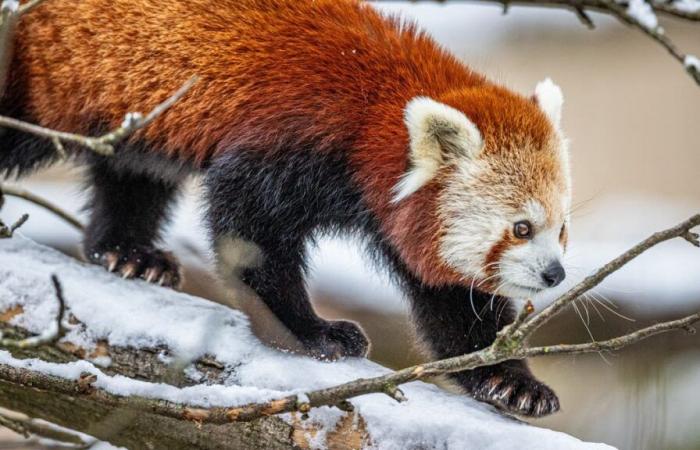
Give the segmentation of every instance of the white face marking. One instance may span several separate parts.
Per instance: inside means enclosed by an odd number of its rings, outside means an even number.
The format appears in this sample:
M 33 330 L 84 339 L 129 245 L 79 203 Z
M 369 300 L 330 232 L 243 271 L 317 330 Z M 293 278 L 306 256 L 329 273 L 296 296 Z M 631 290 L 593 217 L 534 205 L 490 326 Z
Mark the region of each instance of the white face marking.
M 498 292 L 511 297 L 527 297 L 549 287 L 543 279 L 542 275 L 549 265 L 555 263 L 560 263 L 564 250 L 559 241 L 559 236 L 561 228 L 561 223 L 545 229 L 538 228 L 533 219 L 534 235 L 532 239 L 521 244 L 513 246 L 504 252 L 500 259 L 499 271 L 501 284 Z
M 505 185 L 485 186 L 480 176 L 490 169 L 488 163 L 480 159 L 475 161 L 465 161 L 457 164 L 455 172 L 447 183 L 441 199 L 439 212 L 443 225 L 443 233 L 440 245 L 440 256 L 452 267 L 464 276 L 466 281 L 476 280 L 476 288 L 489 279 L 491 286 L 496 286 L 496 293 L 510 297 L 527 297 L 549 287 L 543 278 L 543 272 L 552 264 L 561 260 L 565 251 L 559 240 L 562 225 L 570 203 L 570 192 L 566 188 L 554 202 L 561 217 L 550 218 L 550 213 L 542 202 L 532 199 L 526 200 L 520 209 L 513 209 L 512 202 L 517 196 L 513 190 L 518 188 Z M 530 222 L 533 232 L 532 239 L 519 241 L 512 235 L 514 224 L 524 220 Z M 512 240 L 519 243 L 508 245 L 496 262 L 486 262 L 491 251 L 504 237 L 504 233 L 511 233 Z
M 464 275 L 467 281 L 476 278 L 481 279 L 487 275 L 483 270 L 484 261 L 491 247 L 501 239 L 504 227 L 509 224 L 501 212 L 504 208 L 498 195 L 491 195 L 483 189 L 479 180 L 480 175 L 490 169 L 484 160 L 465 160 L 459 162 L 442 195 L 438 213 L 441 219 L 444 231 L 440 244 L 440 256 L 453 268 Z

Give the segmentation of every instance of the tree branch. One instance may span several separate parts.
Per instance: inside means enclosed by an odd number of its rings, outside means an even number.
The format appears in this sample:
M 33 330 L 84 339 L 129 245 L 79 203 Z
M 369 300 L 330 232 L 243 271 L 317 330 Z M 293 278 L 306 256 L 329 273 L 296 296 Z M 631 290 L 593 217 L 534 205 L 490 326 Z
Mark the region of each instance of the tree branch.
M 10 196 L 23 199 L 43 208 L 54 214 L 62 219 L 79 231 L 84 232 L 84 225 L 76 218 L 74 216 L 52 202 L 29 191 L 18 187 L 4 185 L 0 185 L 0 197 L 4 194 Z
M 628 12 L 629 0 L 618 1 L 614 0 L 464 0 L 481 3 L 494 3 L 502 5 L 505 13 L 510 6 L 514 5 L 561 8 L 568 9 L 575 13 L 582 23 L 590 29 L 594 27 L 592 19 L 588 16 L 587 11 L 593 11 L 608 14 L 613 16 L 624 24 L 636 28 L 663 47 L 675 59 L 682 64 L 686 71 L 699 86 L 700 84 L 700 68 L 688 61 L 694 61 L 693 56 L 683 53 L 664 32 L 661 27 L 650 28 Z M 679 20 L 694 22 L 700 21 L 700 8 L 696 11 L 679 9 L 672 3 L 651 0 L 647 2 L 652 12 Z M 450 0 L 426 0 L 444 3 Z M 424 0 L 412 0 L 417 3 Z
M 70 444 L 72 448 L 87 448 L 88 444 L 76 434 L 63 431 L 55 427 L 43 424 L 31 419 L 27 418 L 12 417 L 4 414 L 0 414 L 0 426 L 4 427 L 27 438 L 35 436 L 60 442 L 64 444 Z
M 59 154 L 65 154 L 62 144 L 69 143 L 77 144 L 103 156 L 111 156 L 114 152 L 114 145 L 118 143 L 137 130 L 147 126 L 181 99 L 194 85 L 198 80 L 197 76 L 191 78 L 186 82 L 172 95 L 144 116 L 140 113 L 127 113 L 121 125 L 107 134 L 97 137 L 89 137 L 72 133 L 58 131 L 21 121 L 10 117 L 0 116 L 0 127 L 8 127 L 49 139 L 53 142 Z

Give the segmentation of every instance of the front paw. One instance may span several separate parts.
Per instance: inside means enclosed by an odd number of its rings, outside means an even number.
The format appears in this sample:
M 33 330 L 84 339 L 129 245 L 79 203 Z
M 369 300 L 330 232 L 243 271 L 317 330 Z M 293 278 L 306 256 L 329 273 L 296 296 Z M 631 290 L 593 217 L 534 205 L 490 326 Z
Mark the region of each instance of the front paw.
M 552 414 L 558 411 L 560 407 L 558 397 L 549 387 L 533 378 L 529 374 L 511 371 L 496 374 L 486 379 L 473 390 L 472 396 L 478 400 L 490 403 L 513 414 L 530 417 L 540 417 Z
M 304 346 L 310 355 L 318 359 L 332 361 L 344 357 L 361 357 L 366 355 L 369 347 L 369 342 L 361 329 L 357 324 L 346 321 L 332 321 L 330 322 L 325 322 L 314 328 L 309 335 L 301 339 Z
M 127 248 L 117 247 L 106 251 L 94 251 L 87 254 L 91 262 L 101 265 L 111 272 L 119 273 L 124 279 L 141 278 L 149 282 L 163 286 L 176 288 L 180 286 L 182 278 L 179 264 L 176 259 L 171 253 L 144 246 Z

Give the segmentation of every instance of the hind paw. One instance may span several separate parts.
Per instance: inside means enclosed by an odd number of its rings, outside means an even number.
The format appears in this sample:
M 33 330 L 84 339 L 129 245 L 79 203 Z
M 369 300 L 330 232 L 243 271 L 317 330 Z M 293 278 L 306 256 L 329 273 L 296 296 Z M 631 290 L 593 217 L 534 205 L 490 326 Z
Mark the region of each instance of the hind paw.
M 102 252 L 91 252 L 88 256 L 91 262 L 101 265 L 111 272 L 117 273 L 126 279 L 141 278 L 148 282 L 154 283 L 163 286 L 176 288 L 180 286 L 182 279 L 179 263 L 171 253 L 149 247 L 141 246 L 126 249 L 118 247 Z

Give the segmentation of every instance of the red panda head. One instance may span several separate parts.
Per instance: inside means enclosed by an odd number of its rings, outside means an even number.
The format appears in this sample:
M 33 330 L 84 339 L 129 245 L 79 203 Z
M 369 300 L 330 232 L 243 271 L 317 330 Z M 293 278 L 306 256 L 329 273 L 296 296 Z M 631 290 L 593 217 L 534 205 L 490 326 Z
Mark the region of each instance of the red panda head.
M 400 202 L 428 183 L 437 183 L 436 216 L 440 222 L 436 245 L 441 262 L 479 289 L 512 297 L 524 297 L 558 284 L 565 276 L 561 261 L 566 245 L 571 193 L 567 144 L 559 128 L 562 102 L 561 91 L 550 79 L 538 84 L 533 98 L 524 98 L 498 86 L 481 86 L 452 92 L 439 98 L 416 97 L 407 104 L 404 113 L 410 141 L 410 167 L 394 188 L 394 203 Z

